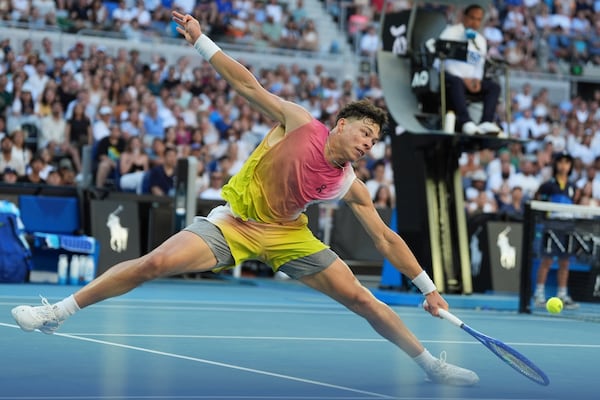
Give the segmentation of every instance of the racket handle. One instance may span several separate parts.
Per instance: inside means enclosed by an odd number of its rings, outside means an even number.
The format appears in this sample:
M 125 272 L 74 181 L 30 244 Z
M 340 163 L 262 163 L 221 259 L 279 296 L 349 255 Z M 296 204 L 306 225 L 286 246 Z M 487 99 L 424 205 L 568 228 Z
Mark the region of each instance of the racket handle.
M 459 327 L 461 327 L 465 324 L 461 320 L 448 311 L 441 308 L 438 308 L 438 313 L 440 317 L 450 322 Z M 427 300 L 424 300 L 423 305 L 424 306 L 428 305 L 427 304 Z
M 446 310 L 439 308 L 438 311 L 440 317 L 450 322 L 459 327 L 461 327 L 465 324 L 459 318 L 453 315 L 453 314 Z

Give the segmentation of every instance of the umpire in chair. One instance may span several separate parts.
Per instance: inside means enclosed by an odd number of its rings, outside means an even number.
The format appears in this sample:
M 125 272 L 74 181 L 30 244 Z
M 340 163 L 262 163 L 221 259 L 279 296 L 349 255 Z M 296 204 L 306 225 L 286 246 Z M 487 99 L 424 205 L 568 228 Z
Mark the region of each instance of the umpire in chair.
M 485 37 L 479 32 L 484 18 L 484 10 L 481 6 L 475 4 L 467 6 L 464 10 L 461 23 L 447 26 L 439 35 L 439 39 L 448 41 L 467 42 L 467 52 L 465 60 L 446 58 L 444 62 L 446 92 L 448 108 L 456 113 L 456 130 L 470 135 L 481 134 L 501 134 L 501 128 L 494 122 L 500 91 L 500 85 L 493 79 L 485 77 L 485 69 L 487 53 L 487 43 Z M 479 124 L 474 121 L 468 110 L 468 101 L 471 97 L 483 102 L 483 110 Z

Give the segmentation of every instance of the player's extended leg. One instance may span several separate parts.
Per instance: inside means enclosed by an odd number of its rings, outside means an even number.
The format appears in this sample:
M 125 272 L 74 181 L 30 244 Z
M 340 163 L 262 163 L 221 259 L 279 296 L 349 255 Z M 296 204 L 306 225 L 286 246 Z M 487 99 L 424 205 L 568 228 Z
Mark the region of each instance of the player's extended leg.
M 424 348 L 395 312 L 389 307 L 374 297 L 372 293 L 360 283 L 342 260 L 337 259 L 331 266 L 320 272 L 300 279 L 306 285 L 326 294 L 360 316 L 364 317 L 378 333 L 405 351 L 409 356 L 414 357 L 423 352 Z
M 431 355 L 391 308 L 374 297 L 372 293 L 359 282 L 345 263 L 339 257 L 331 266 L 318 273 L 300 278 L 301 282 L 329 296 L 360 316 L 364 317 L 379 334 L 399 347 L 415 360 L 420 367 L 425 371 L 429 379 L 435 382 L 460 386 L 467 386 L 476 384 L 479 380 L 478 376 L 472 371 L 445 363 L 445 352 L 439 360 Z
M 190 272 L 209 270 L 216 265 L 216 258 L 204 240 L 194 233 L 187 231 L 181 231 L 171 237 L 151 252 L 139 258 L 122 262 L 110 268 L 104 273 L 75 293 L 74 297 L 79 307 L 83 308 L 108 298 L 124 294 L 147 281 L 162 277 Z
M 36 329 L 48 334 L 53 333 L 63 321 L 79 309 L 83 308 L 106 299 L 124 294 L 145 282 L 157 278 L 189 272 L 209 270 L 215 266 L 217 262 L 213 253 L 204 240 L 194 233 L 187 231 L 182 231 L 177 233 L 147 255 L 117 264 L 69 297 L 54 305 L 49 304 L 45 299 L 41 300 L 44 305 L 35 307 L 27 306 L 18 306 L 11 311 L 15 320 L 24 331 L 32 331 Z

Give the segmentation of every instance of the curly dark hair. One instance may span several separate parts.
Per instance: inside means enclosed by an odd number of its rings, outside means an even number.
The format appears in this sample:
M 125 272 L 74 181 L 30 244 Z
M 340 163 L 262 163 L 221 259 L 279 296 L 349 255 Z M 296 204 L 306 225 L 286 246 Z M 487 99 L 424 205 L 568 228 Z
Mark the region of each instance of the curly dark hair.
M 388 121 L 388 116 L 386 111 L 376 106 L 368 100 L 359 100 L 347 104 L 340 110 L 336 118 L 336 123 L 342 118 L 369 119 L 380 127 L 382 132 Z
M 481 10 L 485 12 L 484 8 L 481 5 L 477 4 L 471 4 L 464 9 L 463 14 L 464 15 L 466 16 L 469 15 L 472 10 Z

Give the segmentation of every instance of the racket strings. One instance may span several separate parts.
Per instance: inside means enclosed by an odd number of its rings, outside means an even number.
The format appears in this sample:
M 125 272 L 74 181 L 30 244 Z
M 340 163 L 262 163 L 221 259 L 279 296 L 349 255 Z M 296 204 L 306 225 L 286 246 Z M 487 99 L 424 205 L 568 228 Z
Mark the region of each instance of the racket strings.
M 508 349 L 497 345 L 497 343 L 489 343 L 494 353 L 495 353 L 503 360 L 512 367 L 520 372 L 529 378 L 541 384 L 547 384 L 547 378 L 535 368 L 531 365 L 528 362 L 512 352 Z

